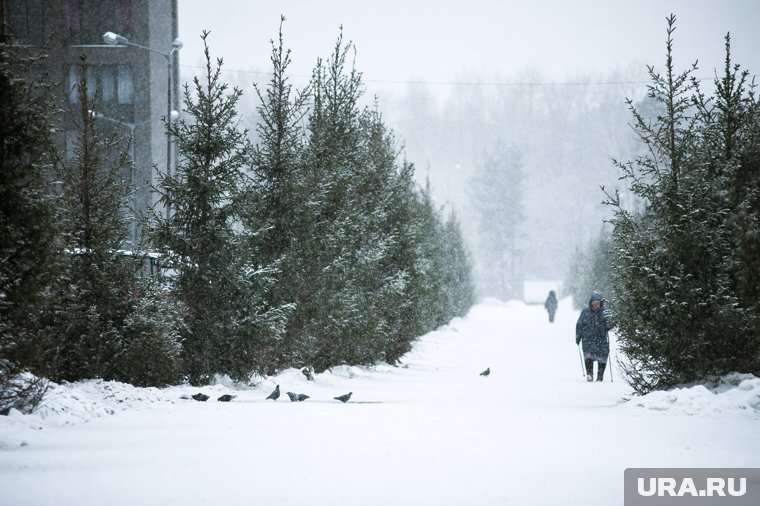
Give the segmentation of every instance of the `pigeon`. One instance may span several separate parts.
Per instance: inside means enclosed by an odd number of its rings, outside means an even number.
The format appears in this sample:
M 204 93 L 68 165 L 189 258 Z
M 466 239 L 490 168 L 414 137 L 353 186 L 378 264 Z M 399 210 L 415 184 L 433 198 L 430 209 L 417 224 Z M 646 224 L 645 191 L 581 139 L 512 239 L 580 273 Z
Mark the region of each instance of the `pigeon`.
M 279 398 L 280 394 L 280 392 L 279 385 L 277 385 L 274 391 L 272 391 L 268 397 L 265 399 L 271 399 L 275 401 Z
M 352 392 L 350 392 L 346 394 L 339 396 L 333 398 L 337 400 L 338 400 L 344 403 L 346 403 L 350 398 L 352 394 Z
M 287 394 L 292 402 L 300 402 L 310 398 L 308 395 L 304 394 L 298 394 L 291 392 L 287 392 Z
M 193 400 L 204 402 L 208 400 L 209 398 L 210 397 L 200 392 L 191 396 Z
M 218 399 L 219 402 L 230 402 L 236 396 L 228 394 L 221 395 Z
M 490 375 L 490 367 L 480 373 L 480 375 L 486 377 Z

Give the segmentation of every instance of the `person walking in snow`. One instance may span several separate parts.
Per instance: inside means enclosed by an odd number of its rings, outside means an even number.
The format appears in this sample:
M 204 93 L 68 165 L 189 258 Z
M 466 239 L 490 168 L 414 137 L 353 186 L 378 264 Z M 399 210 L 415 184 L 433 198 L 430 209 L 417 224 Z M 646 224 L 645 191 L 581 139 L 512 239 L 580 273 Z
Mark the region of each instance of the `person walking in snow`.
M 609 355 L 609 333 L 610 328 L 604 308 L 604 297 L 595 291 L 590 298 L 588 307 L 582 310 L 576 325 L 576 345 L 582 343 L 583 355 L 587 381 L 593 381 L 593 363 L 598 362 L 596 381 L 603 381 L 603 377 Z
M 544 306 L 548 313 L 550 323 L 553 323 L 556 311 L 558 306 L 558 302 L 555 291 L 553 290 L 549 292 L 549 293 Z

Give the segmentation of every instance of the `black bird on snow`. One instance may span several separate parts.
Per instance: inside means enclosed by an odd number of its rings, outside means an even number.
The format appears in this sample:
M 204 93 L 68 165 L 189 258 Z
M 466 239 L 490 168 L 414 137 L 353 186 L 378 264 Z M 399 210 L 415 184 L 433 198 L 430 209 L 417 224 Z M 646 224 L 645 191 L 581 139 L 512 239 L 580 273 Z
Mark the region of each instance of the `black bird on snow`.
M 236 396 L 228 394 L 221 395 L 218 399 L 219 402 L 230 402 Z
M 208 400 L 209 398 L 209 396 L 199 392 L 200 393 L 195 394 L 191 396 L 193 400 L 204 402 Z
M 272 391 L 268 397 L 265 399 L 271 399 L 275 401 L 279 398 L 280 394 L 280 390 L 279 385 L 277 385 L 274 391 Z
M 338 400 L 344 403 L 346 403 L 350 398 L 352 394 L 352 392 L 350 392 L 346 394 L 339 396 L 333 398 L 337 400 Z
M 490 367 L 480 373 L 480 375 L 486 377 L 490 375 Z
M 287 394 L 292 402 L 300 402 L 310 398 L 308 395 L 304 394 L 298 394 L 291 392 L 287 392 Z

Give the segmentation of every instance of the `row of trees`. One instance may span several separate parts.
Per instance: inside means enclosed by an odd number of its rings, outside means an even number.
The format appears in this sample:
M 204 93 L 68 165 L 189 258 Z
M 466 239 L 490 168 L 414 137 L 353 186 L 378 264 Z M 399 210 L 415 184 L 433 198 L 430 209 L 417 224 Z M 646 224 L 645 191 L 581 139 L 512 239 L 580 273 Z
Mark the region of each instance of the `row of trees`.
M 520 262 L 526 254 L 532 254 L 524 243 L 524 236 L 526 231 L 523 198 L 523 179 L 522 154 L 515 145 L 505 146 L 498 143 L 475 168 L 468 186 L 476 231 L 475 237 L 479 260 L 476 264 L 475 273 L 479 292 L 488 296 L 505 300 L 522 298 L 522 280 L 524 276 Z
M 642 143 L 642 154 L 633 161 L 617 164 L 630 190 L 645 206 L 639 213 L 623 203 L 618 193 L 608 193 L 608 203 L 615 209 L 612 238 L 603 237 L 588 258 L 602 276 L 595 280 L 578 269 L 579 280 L 605 283 L 609 287 L 617 324 L 623 371 L 636 392 L 644 393 L 735 371 L 760 374 L 760 188 L 760 102 L 748 74 L 731 61 L 730 39 L 727 35 L 724 74 L 715 80 L 715 95 L 708 98 L 693 75 L 696 65 L 681 73 L 676 72 L 673 60 L 674 15 L 668 19 L 666 66 L 664 76 L 649 68 L 651 80 L 647 102 L 640 104 L 629 103 L 634 119 L 633 127 Z
M 60 381 L 94 377 L 126 381 L 139 385 L 160 385 L 187 380 L 195 384 L 210 382 L 215 374 L 227 374 L 238 380 L 292 366 L 320 370 L 339 364 L 365 364 L 383 360 L 393 363 L 409 350 L 415 338 L 467 311 L 473 301 L 471 268 L 455 215 L 444 219 L 430 198 L 430 191 L 413 184 L 413 165 L 400 159 L 398 144 L 375 108 L 362 106 L 362 77 L 347 60 L 354 46 L 339 39 L 329 60 L 318 62 L 308 87 L 295 91 L 286 77 L 290 56 L 280 36 L 272 51 L 273 78 L 265 89 L 255 88 L 261 101 L 255 145 L 249 132 L 239 128 L 238 102 L 243 92 L 221 81 L 221 59 L 214 64 L 206 45 L 207 73 L 184 88 L 185 119 L 168 126 L 178 145 L 180 163 L 174 174 L 163 174 L 155 188 L 161 205 L 142 217 L 146 248 L 163 265 L 162 276 L 142 277 L 138 275 L 148 253 L 120 251 L 128 234 L 131 171 L 130 146 L 96 128 L 85 73 L 77 87 L 80 98 L 76 115 L 79 134 L 73 159 L 58 155 L 49 133 L 50 103 L 42 88 L 18 77 L 18 54 L 8 46 L 2 45 L 3 128 L 2 213 L 2 288 L 0 302 L 0 353 L 8 385 L 22 369 Z

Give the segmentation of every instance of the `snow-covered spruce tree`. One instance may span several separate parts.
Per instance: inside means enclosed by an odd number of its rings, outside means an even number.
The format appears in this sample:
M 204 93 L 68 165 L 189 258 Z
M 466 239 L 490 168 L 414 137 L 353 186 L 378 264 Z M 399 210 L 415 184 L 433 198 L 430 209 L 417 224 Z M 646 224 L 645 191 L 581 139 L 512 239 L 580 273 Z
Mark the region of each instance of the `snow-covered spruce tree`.
M 258 215 L 257 219 L 267 225 L 267 230 L 263 231 L 266 256 L 273 262 L 283 256 L 289 247 L 292 237 L 290 225 L 299 202 L 297 192 L 305 143 L 305 134 L 302 121 L 307 112 L 307 103 L 309 96 L 309 88 L 299 91 L 293 90 L 286 73 L 291 60 L 290 51 L 285 49 L 282 30 L 283 16 L 281 23 L 277 45 L 272 40 L 272 78 L 264 90 L 253 84 L 261 104 L 258 109 L 261 120 L 257 127 L 259 139 L 253 153 L 257 195 L 261 193 L 261 201 L 256 210 Z
M 258 142 L 253 151 L 253 165 L 254 181 L 245 196 L 241 219 L 247 229 L 261 231 L 253 237 L 259 246 L 260 257 L 265 264 L 277 265 L 279 272 L 277 282 L 268 293 L 270 304 L 275 307 L 288 308 L 296 298 L 293 287 L 300 282 L 297 268 L 301 259 L 295 258 L 293 247 L 306 232 L 297 226 L 304 223 L 298 216 L 304 209 L 302 185 L 304 168 L 302 161 L 307 137 L 302 126 L 310 90 L 295 91 L 288 78 L 287 69 L 291 61 L 290 51 L 285 49 L 282 26 L 286 18 L 282 17 L 277 44 L 272 40 L 272 78 L 265 89 L 254 86 L 260 102 L 258 110 L 260 120 L 257 126 Z M 304 359 L 299 340 L 293 333 L 287 333 L 280 340 L 259 351 L 269 373 L 279 368 L 304 364 Z
M 361 294 L 359 310 L 367 316 L 368 327 L 374 333 L 366 337 L 357 357 L 362 362 L 371 362 L 383 359 L 392 363 L 400 357 L 398 345 L 406 351 L 411 347 L 411 342 L 422 333 L 410 334 L 407 319 L 408 309 L 419 302 L 409 296 L 410 281 L 417 261 L 415 249 L 410 250 L 409 231 L 413 230 L 415 215 L 405 212 L 415 201 L 414 187 L 409 185 L 411 167 L 399 166 L 397 141 L 392 132 L 386 128 L 376 103 L 374 110 L 366 110 L 361 119 L 360 165 L 363 169 L 361 178 L 357 179 L 355 206 L 358 219 L 354 224 L 354 237 L 355 259 L 360 267 L 357 288 Z
M 464 317 L 475 302 L 474 289 L 474 284 L 471 259 L 462 235 L 460 223 L 455 212 L 451 211 L 443 226 L 444 258 L 444 291 L 446 299 L 445 308 L 447 321 L 454 317 Z
M 390 187 L 387 220 L 392 227 L 392 239 L 385 262 L 398 273 L 396 282 L 402 290 L 399 299 L 395 305 L 390 305 L 385 309 L 390 326 L 388 339 L 384 346 L 383 354 L 386 362 L 395 363 L 410 350 L 414 341 L 434 327 L 433 319 L 427 311 L 431 306 L 429 299 L 422 296 L 428 292 L 422 288 L 426 282 L 430 282 L 431 277 L 428 273 L 430 263 L 424 255 L 427 250 L 424 246 L 433 234 L 423 225 L 431 223 L 424 218 L 430 215 L 421 211 L 433 211 L 422 207 L 421 197 L 414 180 L 414 165 L 403 161 Z
M 52 378 L 70 380 L 96 377 L 111 379 L 115 377 L 117 359 L 123 345 L 122 327 L 129 310 L 129 301 L 135 269 L 134 261 L 120 252 L 128 236 L 129 208 L 132 166 L 129 147 L 116 130 L 108 133 L 99 130 L 95 114 L 97 97 L 87 80 L 86 61 L 82 58 L 82 77 L 72 92 L 78 100 L 69 117 L 77 136 L 66 156 L 58 158 L 55 164 L 55 177 L 58 184 L 55 201 L 60 217 L 58 239 L 65 250 L 60 260 L 65 269 L 55 281 L 50 302 L 53 306 L 47 313 L 45 322 L 49 329 L 49 342 L 44 346 Z
M 760 128 L 759 103 L 754 91 L 754 85 L 747 84 L 749 73 L 731 62 L 730 34 L 725 37 L 726 56 L 723 76 L 715 80 L 715 96 L 709 101 L 701 94 L 697 95 L 700 139 L 699 146 L 706 182 L 714 194 L 715 208 L 723 212 L 718 235 L 721 240 L 723 281 L 739 299 L 734 309 L 731 339 L 726 339 L 721 355 L 725 368 L 757 373 L 760 369 L 760 270 L 760 175 Z
M 522 283 L 517 278 L 517 266 L 521 252 L 518 243 L 521 232 L 520 227 L 523 222 L 522 181 L 522 168 L 521 155 L 515 146 L 499 146 L 492 152 L 487 154 L 483 162 L 477 166 L 469 185 L 471 198 L 477 223 L 479 265 L 488 266 L 486 272 L 481 272 L 478 278 L 479 290 L 482 295 L 496 297 L 504 299 L 519 298 Z
M 48 197 L 47 181 L 50 175 L 50 155 L 52 148 L 48 121 L 53 113 L 47 95 L 48 86 L 42 81 L 34 80 L 21 73 L 21 69 L 30 69 L 38 56 L 19 55 L 19 48 L 8 45 L 5 40 L 0 40 L 0 161 L 0 414 L 13 407 L 25 411 L 33 409 L 44 389 L 44 381 L 23 379 L 19 374 L 30 369 L 38 372 L 43 363 L 40 351 L 40 342 L 43 331 L 38 318 L 42 292 L 54 276 L 55 235 L 55 214 Z
M 414 227 L 416 238 L 417 255 L 414 280 L 410 293 L 417 308 L 417 317 L 425 333 L 447 323 L 454 317 L 463 315 L 468 311 L 474 300 L 474 289 L 472 285 L 472 267 L 469 256 L 466 252 L 456 216 L 452 215 L 444 222 L 441 209 L 437 208 L 432 198 L 429 181 L 425 188 L 417 194 Z
M 304 159 L 306 169 L 299 183 L 299 214 L 294 224 L 301 237 L 293 245 L 293 256 L 299 260 L 292 267 L 290 289 L 295 296 L 297 305 L 288 329 L 291 339 L 301 340 L 300 349 L 308 364 L 319 370 L 341 363 L 351 363 L 362 345 L 362 340 L 372 335 L 373 329 L 362 326 L 363 315 L 359 310 L 362 294 L 356 284 L 359 266 L 355 256 L 357 210 L 355 206 L 356 188 L 362 175 L 360 165 L 361 111 L 358 105 L 361 89 L 360 74 L 353 69 L 346 73 L 347 55 L 352 45 L 343 46 L 342 35 L 337 42 L 334 54 L 326 64 L 320 59 L 313 73 L 311 88 L 313 107 L 308 126 L 309 140 Z
M 328 62 L 319 61 L 308 89 L 294 94 L 285 74 L 290 58 L 284 48 L 280 29 L 279 44 L 273 44 L 273 78 L 264 92 L 257 90 L 261 103 L 258 130 L 260 141 L 253 154 L 255 187 L 246 195 L 244 223 L 258 230 L 264 259 L 279 266 L 278 283 L 269 293 L 273 305 L 293 304 L 285 336 L 266 350 L 272 367 L 305 366 L 321 370 L 337 364 L 371 363 L 383 359 L 393 362 L 410 349 L 411 342 L 450 312 L 443 301 L 443 254 L 433 257 L 429 243 L 441 244 L 441 223 L 433 218 L 429 227 L 419 219 L 421 201 L 413 182 L 413 168 L 409 163 L 399 166 L 397 142 L 376 110 L 358 106 L 362 93 L 361 75 L 347 63 L 353 46 L 339 39 Z M 308 99 L 312 106 L 306 131 L 300 130 Z M 416 289 L 422 284 L 435 288 L 423 294 Z M 424 269 L 424 265 L 436 261 L 436 268 Z
M 705 159 L 695 97 L 699 95 L 697 81 L 690 78 L 693 68 L 677 75 L 673 62 L 673 33 L 675 29 L 675 16 L 668 19 L 666 73 L 661 77 L 650 67 L 649 97 L 661 106 L 661 113 L 653 123 L 649 122 L 630 104 L 634 119 L 634 128 L 649 153 L 631 162 L 618 164 L 633 193 L 645 200 L 647 206 L 642 214 L 636 215 L 622 208 L 617 195 L 609 195 L 609 203 L 615 207 L 614 238 L 616 249 L 615 270 L 620 349 L 624 354 L 623 371 L 633 388 L 641 393 L 703 378 L 707 375 L 729 372 L 736 363 L 730 359 L 741 346 L 741 337 L 746 327 L 746 318 L 731 284 L 728 270 L 731 246 L 725 225 L 728 208 L 718 194 L 720 174 Z
M 429 186 L 422 192 L 413 183 L 413 165 L 406 163 L 399 164 L 397 142 L 394 135 L 386 128 L 376 108 L 363 116 L 363 152 L 365 157 L 363 183 L 358 189 L 361 219 L 357 231 L 364 239 L 359 251 L 367 258 L 366 252 L 372 252 L 374 277 L 364 283 L 364 290 L 369 293 L 367 312 L 379 310 L 377 328 L 382 330 L 372 344 L 382 347 L 382 357 L 392 363 L 408 350 L 417 337 L 467 312 L 474 302 L 471 260 L 465 246 L 458 220 L 454 212 L 449 213 L 445 223 L 433 204 Z
M 270 308 L 266 302 L 266 292 L 272 283 L 272 272 L 250 248 L 249 232 L 239 224 L 242 196 L 247 194 L 250 179 L 245 173 L 251 157 L 251 148 L 246 132 L 238 129 L 236 106 L 242 93 L 238 88 L 231 90 L 220 79 L 222 60 L 213 65 L 207 43 L 208 32 L 203 33 L 207 66 L 204 78 L 195 78 L 193 87 L 184 86 L 184 105 L 190 118 L 169 126 L 171 134 L 177 141 L 180 161 L 175 174 L 162 174 L 156 191 L 165 210 L 169 210 L 169 217 L 162 211 L 153 212 L 147 227 L 152 244 L 175 273 L 171 279 L 175 295 L 184 306 L 183 360 L 186 377 L 193 384 L 207 383 L 218 373 L 230 375 L 233 379 L 244 380 L 262 368 L 260 350 L 267 348 L 266 342 L 276 339 L 282 330 L 283 315 L 279 308 Z
M 415 337 L 431 329 L 446 311 L 442 291 L 442 255 L 434 255 L 433 248 L 426 248 L 434 235 L 441 252 L 441 223 L 433 218 L 428 228 L 419 219 L 420 200 L 411 181 L 411 165 L 398 166 L 396 141 L 377 111 L 358 106 L 362 91 L 361 76 L 347 61 L 353 45 L 344 43 L 340 36 L 330 60 L 317 62 L 311 85 L 312 110 L 308 125 L 308 143 L 296 174 L 292 203 L 296 206 L 288 230 L 292 238 L 284 258 L 287 265 L 281 276 L 283 292 L 293 294 L 296 307 L 289 322 L 286 341 L 292 348 L 291 365 L 307 365 L 319 370 L 342 363 L 369 363 L 383 359 L 394 361 L 409 348 Z M 424 284 L 430 291 L 418 290 Z
M 754 348 L 754 353 L 747 353 L 748 364 L 740 370 L 752 371 L 756 375 L 760 376 L 760 304 L 760 101 L 752 88 L 748 95 L 746 118 L 740 136 L 742 140 L 738 155 L 739 163 L 738 169 L 731 179 L 733 185 L 738 191 L 734 196 L 734 204 L 729 221 L 732 236 L 735 241 L 736 267 L 734 274 L 737 284 L 737 292 L 743 306 L 748 309 L 748 336 L 754 344 L 749 345 Z
M 445 278 L 446 248 L 443 237 L 443 228 L 440 212 L 433 201 L 431 188 L 429 180 L 423 190 L 417 192 L 415 206 L 415 219 L 411 226 L 414 234 L 416 255 L 412 282 L 408 293 L 414 302 L 415 317 L 423 333 L 433 329 L 448 322 L 449 316 L 447 311 Z
M 160 387 L 179 383 L 182 379 L 182 341 L 184 332 L 183 311 L 184 307 L 181 302 L 174 297 L 166 284 L 158 277 L 148 277 L 135 280 L 134 288 L 130 301 L 130 310 L 124 322 L 123 335 L 123 345 L 118 357 L 116 379 L 141 387 Z

